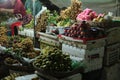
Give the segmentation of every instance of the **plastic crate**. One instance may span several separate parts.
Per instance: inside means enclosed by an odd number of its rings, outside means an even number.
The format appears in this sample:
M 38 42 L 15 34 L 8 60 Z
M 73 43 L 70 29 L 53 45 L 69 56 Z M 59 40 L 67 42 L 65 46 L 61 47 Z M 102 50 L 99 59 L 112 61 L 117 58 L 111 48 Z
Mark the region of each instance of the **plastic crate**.
M 119 58 L 119 53 L 120 55 L 119 50 L 119 43 L 114 43 L 116 44 L 107 45 L 105 49 L 105 53 L 104 56 L 105 54 L 104 59 L 104 64 L 105 66 L 109 66 L 114 64 L 118 62 Z
M 73 64 L 73 67 L 77 68 L 78 67 L 83 67 L 84 71 L 83 73 L 87 73 L 95 70 L 101 69 L 103 66 L 103 58 L 99 58 L 89 59 L 85 59 L 73 56 L 71 56 L 71 59 L 75 62 L 76 60 L 76 63 Z
M 72 56 L 80 58 L 79 60 L 83 60 L 83 64 L 84 63 L 86 67 L 85 68 L 85 73 L 95 70 L 100 69 L 102 68 L 103 60 L 105 43 L 106 43 L 105 38 L 103 38 L 92 40 L 88 40 L 86 41 L 82 40 L 78 40 L 68 37 L 64 36 L 63 35 L 61 39 L 60 37 L 60 41 L 62 44 L 62 51 L 65 53 L 67 53 Z
M 95 48 L 97 47 L 90 49 L 88 49 L 82 48 L 83 45 L 81 43 L 81 47 L 81 49 L 79 44 L 79 47 L 73 46 L 66 44 L 63 43 L 62 46 L 62 50 L 64 53 L 68 53 L 69 55 L 74 56 L 81 58 L 87 59 L 90 58 L 88 59 L 97 58 L 101 57 L 101 59 L 104 55 L 104 45 L 103 47 Z
M 106 37 L 94 39 L 88 39 L 90 40 L 84 39 L 73 39 L 73 38 L 61 35 L 59 39 L 60 42 L 66 44 L 74 46 L 79 48 L 90 49 L 102 47 L 106 45 Z
M 34 30 L 32 29 L 25 29 L 21 31 L 18 31 L 18 34 L 22 36 L 29 37 L 33 38 L 34 36 Z

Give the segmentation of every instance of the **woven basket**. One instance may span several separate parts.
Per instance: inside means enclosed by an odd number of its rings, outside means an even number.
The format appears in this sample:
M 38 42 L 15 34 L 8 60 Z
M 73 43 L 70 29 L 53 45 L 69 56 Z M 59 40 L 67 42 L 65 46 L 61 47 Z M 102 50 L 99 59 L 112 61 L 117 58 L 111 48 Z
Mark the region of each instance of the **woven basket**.
M 50 71 L 47 70 L 47 71 L 39 68 L 34 65 L 34 64 L 33 62 L 33 66 L 38 73 L 41 73 L 45 75 L 49 75 L 60 79 L 61 78 L 63 78 L 73 75 L 73 74 L 82 73 L 84 72 L 84 68 L 81 67 L 73 70 L 71 71 L 62 72 Z

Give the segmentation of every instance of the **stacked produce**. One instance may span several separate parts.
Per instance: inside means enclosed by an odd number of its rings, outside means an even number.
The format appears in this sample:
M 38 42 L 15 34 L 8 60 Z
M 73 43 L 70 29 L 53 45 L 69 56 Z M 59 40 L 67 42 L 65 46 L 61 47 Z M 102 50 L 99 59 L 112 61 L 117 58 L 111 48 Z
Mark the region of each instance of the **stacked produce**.
M 62 55 L 62 51 L 55 48 L 54 49 L 48 52 L 49 53 L 41 54 L 34 62 L 34 66 L 38 68 L 44 70 L 53 71 L 57 72 L 56 71 L 58 72 L 69 71 L 71 70 L 71 60 L 69 55 L 63 54 Z
M 106 14 L 105 13 L 101 14 L 102 13 L 98 14 L 94 11 L 92 9 L 86 8 L 86 9 L 82 11 L 82 12 L 77 15 L 76 20 L 79 21 L 85 21 L 89 22 L 91 26 L 97 27 L 101 27 L 105 29 L 106 27 L 106 29 L 111 27 L 115 26 L 114 22 L 112 20 L 112 13 L 110 12 Z M 109 24 L 110 23 L 112 24 Z
M 0 44 L 3 46 L 7 46 L 7 44 L 8 42 L 7 43 L 8 38 L 6 34 L 7 33 L 7 29 L 4 27 L 0 27 Z
M 104 31 L 102 29 L 95 27 L 97 28 L 91 27 L 90 26 L 86 21 L 84 21 L 82 22 L 76 23 L 71 26 L 70 29 L 66 29 L 64 35 L 67 36 L 79 39 L 88 38 L 94 38 L 103 37 L 104 35 Z
M 17 47 L 18 46 L 14 44 L 19 43 L 23 40 L 22 39 L 20 36 L 12 36 L 8 38 L 8 47 L 13 47 L 13 46 Z
M 10 42 L 9 40 L 9 44 L 12 44 L 11 48 L 12 46 L 12 51 L 16 53 L 15 55 L 25 57 L 31 59 L 32 59 L 36 57 L 40 54 L 40 51 L 39 50 L 35 50 L 33 44 L 32 40 L 30 38 L 26 38 L 22 40 L 21 41 L 20 37 L 16 36 L 17 37 L 13 37 L 9 39 L 13 41 Z
M 24 39 L 21 43 L 22 45 L 22 50 L 25 52 L 31 51 L 29 52 L 33 51 L 33 43 L 31 39 L 29 38 Z
M 64 19 L 69 18 L 73 20 L 76 20 L 77 15 L 82 11 L 81 8 L 81 2 L 78 0 L 71 0 L 71 4 L 70 7 L 69 7 L 66 9 L 61 11 L 60 16 Z
M 47 12 L 48 18 L 47 23 L 48 21 L 48 26 L 52 26 L 61 27 L 66 27 L 70 26 L 71 22 L 71 20 L 68 16 L 68 18 L 62 18 L 63 15 L 60 16 L 58 13 L 59 12 L 54 11 L 53 13 L 48 10 L 48 14 Z
M 65 27 L 69 27 L 71 24 L 72 23 L 70 18 L 68 18 L 64 19 L 58 20 L 57 24 L 58 28 L 60 26 Z
M 48 10 L 47 9 L 47 14 L 48 18 L 47 23 L 48 21 L 48 25 L 52 26 L 56 26 L 57 22 L 57 20 L 59 17 L 59 15 L 57 11 L 54 11 L 53 13 Z
M 37 21 L 37 24 L 35 30 L 39 32 L 45 32 L 46 31 L 47 21 L 48 18 L 47 13 L 45 10 L 40 16 Z
M 91 9 L 87 8 L 86 9 L 79 14 L 78 14 L 76 19 L 79 21 L 91 21 L 95 18 L 97 17 L 97 13 Z
M 29 58 L 31 59 L 34 58 L 40 54 L 40 51 L 34 50 L 34 48 L 32 40 L 29 38 L 24 39 L 21 43 L 22 45 L 22 54 L 20 54 L 24 57 Z
M 71 4 L 70 7 L 69 7 L 66 9 L 65 10 L 61 10 L 60 15 L 55 11 L 52 13 L 49 12 L 48 15 L 48 25 L 62 27 L 69 27 L 71 24 L 72 23 L 71 20 L 76 20 L 76 18 L 79 12 L 80 14 L 81 10 L 81 2 L 77 0 L 71 0 Z

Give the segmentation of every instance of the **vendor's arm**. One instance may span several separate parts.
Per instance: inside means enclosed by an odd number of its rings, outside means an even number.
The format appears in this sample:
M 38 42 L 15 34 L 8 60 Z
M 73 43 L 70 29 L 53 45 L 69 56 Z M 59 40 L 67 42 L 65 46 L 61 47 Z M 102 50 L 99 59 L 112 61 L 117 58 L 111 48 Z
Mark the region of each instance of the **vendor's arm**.
M 10 9 L 0 8 L 0 12 L 5 12 L 14 13 L 14 9 Z

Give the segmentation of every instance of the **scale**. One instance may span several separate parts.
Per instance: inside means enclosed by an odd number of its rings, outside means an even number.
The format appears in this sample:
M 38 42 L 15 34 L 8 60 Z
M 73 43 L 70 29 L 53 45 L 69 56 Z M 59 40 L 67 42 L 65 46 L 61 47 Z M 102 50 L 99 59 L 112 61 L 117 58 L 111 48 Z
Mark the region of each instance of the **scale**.
M 43 78 L 43 80 L 82 80 L 82 77 L 80 73 L 75 74 L 64 78 L 60 79 L 57 78 L 47 74 L 39 73 L 36 71 L 35 73 L 39 76 Z

